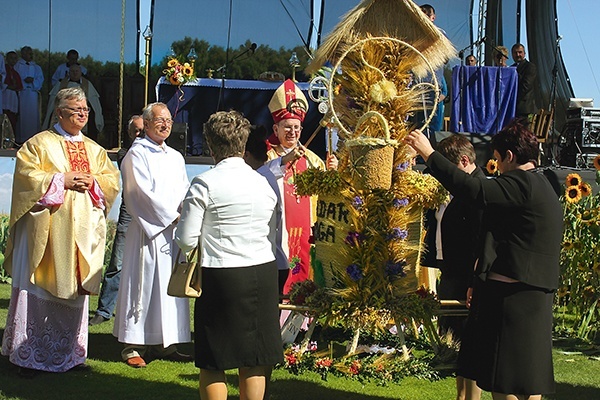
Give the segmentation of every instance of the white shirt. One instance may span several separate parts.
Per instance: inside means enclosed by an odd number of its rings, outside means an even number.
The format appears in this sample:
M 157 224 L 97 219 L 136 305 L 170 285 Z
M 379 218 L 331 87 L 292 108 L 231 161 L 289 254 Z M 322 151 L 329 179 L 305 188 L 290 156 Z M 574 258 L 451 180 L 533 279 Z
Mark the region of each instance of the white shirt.
M 69 76 L 69 71 L 70 67 L 66 64 L 68 63 L 63 63 L 58 66 L 56 70 L 52 76 L 51 81 L 52 86 L 56 85 L 59 82 L 64 78 L 68 76 Z M 87 75 L 87 70 L 84 66 L 79 64 L 79 65 L 81 69 L 82 75 Z
M 265 178 L 252 169 L 241 157 L 231 157 L 221 161 L 212 169 L 195 177 L 184 200 L 180 221 L 177 226 L 175 240 L 182 250 L 187 251 L 195 247 L 200 238 L 201 258 L 201 266 L 207 268 L 221 268 L 244 267 L 263 264 L 275 260 L 274 249 L 276 226 L 276 213 L 277 197 Z

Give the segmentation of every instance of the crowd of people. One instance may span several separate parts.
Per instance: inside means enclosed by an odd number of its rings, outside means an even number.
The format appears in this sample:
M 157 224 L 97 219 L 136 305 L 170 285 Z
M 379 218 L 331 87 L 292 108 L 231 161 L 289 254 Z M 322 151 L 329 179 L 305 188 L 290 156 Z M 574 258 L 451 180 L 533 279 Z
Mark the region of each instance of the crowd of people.
M 55 111 L 56 94 L 62 89 L 68 87 L 80 87 L 84 90 L 89 108 L 95 117 L 95 126 L 98 133 L 104 129 L 104 121 L 99 93 L 90 81 L 85 76 L 88 70 L 78 62 L 79 54 L 75 49 L 68 50 L 66 57 L 68 61 L 59 65 L 52 76 L 47 111 L 44 118 L 41 107 L 41 91 L 44 80 L 44 74 L 42 68 L 33 59 L 33 49 L 29 46 L 25 46 L 20 49 L 20 55 L 15 51 L 8 51 L 5 58 L 0 52 L 0 110 L 8 119 L 14 138 L 13 146 L 18 147 L 42 129 L 48 129 L 59 121 Z M 87 133 L 87 126 L 85 124 L 83 133 Z
M 204 133 L 215 167 L 189 181 L 183 156 L 166 143 L 174 120 L 165 103 L 151 103 L 128 121 L 129 143 L 118 154 L 123 197 L 110 261 L 102 278 L 106 235 L 106 216 L 119 191 L 119 172 L 103 149 L 84 134 L 93 108 L 98 131 L 104 125 L 98 93 L 87 79 L 74 49 L 52 77 L 53 88 L 45 121 L 40 126 L 39 93 L 44 76 L 27 45 L 18 53 L 9 51 L 0 61 L 2 89 L 1 106 L 14 128 L 18 145 L 5 267 L 14 279 L 1 352 L 28 378 L 40 371 L 57 372 L 86 368 L 88 327 L 109 321 L 115 315 L 113 334 L 122 346 L 121 359 L 132 368 L 144 368 L 154 359 L 194 363 L 200 370 L 199 383 L 201 399 L 227 399 L 226 370 L 239 369 L 240 399 L 267 399 L 271 368 L 283 359 L 278 302 L 294 283 L 311 278 L 310 255 L 316 198 L 296 196 L 293 178 L 308 168 L 337 169 L 339 160 L 331 150 L 324 161 L 299 142 L 308 102 L 295 83 L 288 79 L 276 90 L 268 106 L 274 121 L 270 139 L 265 127 L 255 127 L 238 111 L 218 111 L 204 125 Z M 558 284 L 558 258 L 562 229 L 562 213 L 556 194 L 544 175 L 535 173 L 539 148 L 524 119 L 516 119 L 492 138 L 491 145 L 501 176 L 488 180 L 476 163 L 475 149 L 465 136 L 453 135 L 436 144 L 435 131 L 442 128 L 435 122 L 430 132 L 412 131 L 404 141 L 426 162 L 428 171 L 452 193 L 452 201 L 426 214 L 427 249 L 421 265 L 441 269 L 437 292 L 440 299 L 464 300 L 470 308 L 469 318 L 439 318 L 440 333 L 450 332 L 461 342 L 457 378 L 457 399 L 479 400 L 482 389 L 493 393 L 493 399 L 541 399 L 541 394 L 554 391 L 551 348 L 552 298 Z M 186 252 L 199 247 L 203 292 L 195 302 L 193 339 L 188 299 L 168 296 L 167 287 L 178 249 Z M 526 60 L 524 46 L 516 43 L 511 50 L 519 78 L 516 115 L 523 117 L 536 112 L 533 94 L 536 66 Z M 494 65 L 505 67 L 509 49 L 499 46 L 494 48 Z M 89 295 L 100 293 L 97 310 L 89 319 Z M 194 354 L 185 354 L 177 346 L 194 340 Z M 433 23 L 436 11 L 428 4 L 421 7 Z M 478 65 L 472 54 L 465 59 L 468 66 Z

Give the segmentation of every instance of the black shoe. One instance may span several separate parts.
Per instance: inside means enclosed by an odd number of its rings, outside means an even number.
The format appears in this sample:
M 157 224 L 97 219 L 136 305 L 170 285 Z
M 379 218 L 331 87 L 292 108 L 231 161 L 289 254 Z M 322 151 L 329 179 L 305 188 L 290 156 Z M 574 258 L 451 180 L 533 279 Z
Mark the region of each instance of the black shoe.
M 90 318 L 89 322 L 89 326 L 91 326 L 98 325 L 107 321 L 109 321 L 110 320 L 98 314 L 97 313 L 94 317 Z

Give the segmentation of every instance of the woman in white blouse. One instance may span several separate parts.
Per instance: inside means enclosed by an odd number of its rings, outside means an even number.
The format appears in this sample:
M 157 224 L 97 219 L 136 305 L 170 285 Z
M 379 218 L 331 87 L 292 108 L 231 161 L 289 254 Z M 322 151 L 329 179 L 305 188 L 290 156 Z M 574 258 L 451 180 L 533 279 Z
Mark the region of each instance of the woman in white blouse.
M 269 368 L 282 360 L 282 343 L 279 329 L 277 271 L 274 252 L 277 197 L 265 178 L 254 171 L 242 158 L 251 125 L 238 111 L 220 112 L 212 115 L 204 125 L 204 134 L 216 164 L 214 168 L 194 178 L 185 199 L 175 239 L 182 250 L 187 251 L 199 244 L 201 252 L 203 294 L 196 300 L 194 322 L 196 366 L 200 368 L 200 399 L 227 399 L 227 391 L 225 370 L 239 368 L 240 399 L 262 400 L 266 382 L 265 375 Z

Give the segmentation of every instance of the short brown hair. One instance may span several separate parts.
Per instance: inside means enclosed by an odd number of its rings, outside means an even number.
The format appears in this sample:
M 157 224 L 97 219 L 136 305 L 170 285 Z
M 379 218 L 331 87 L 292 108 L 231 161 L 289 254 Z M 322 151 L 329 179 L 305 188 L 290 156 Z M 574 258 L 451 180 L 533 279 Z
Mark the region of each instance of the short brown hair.
M 492 137 L 490 144 L 491 149 L 497 151 L 502 161 L 509 150 L 514 154 L 517 164 L 522 165 L 531 162 L 537 165 L 539 154 L 539 145 L 536 137 L 528 128 L 528 123 L 525 118 L 515 118 L 510 122 L 498 133 Z
M 464 135 L 454 134 L 440 141 L 436 149 L 438 151 L 446 158 L 454 164 L 458 164 L 460 161 L 463 155 L 467 156 L 471 164 L 476 162 L 476 153 L 472 144 Z
M 250 123 L 240 112 L 233 110 L 229 111 L 220 111 L 211 115 L 208 120 L 203 126 L 203 132 L 214 159 L 218 162 L 226 158 L 234 156 L 242 156 L 244 152 L 246 143 L 250 132 Z

